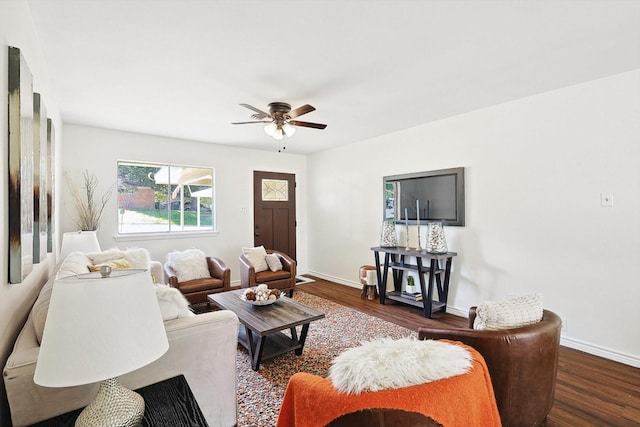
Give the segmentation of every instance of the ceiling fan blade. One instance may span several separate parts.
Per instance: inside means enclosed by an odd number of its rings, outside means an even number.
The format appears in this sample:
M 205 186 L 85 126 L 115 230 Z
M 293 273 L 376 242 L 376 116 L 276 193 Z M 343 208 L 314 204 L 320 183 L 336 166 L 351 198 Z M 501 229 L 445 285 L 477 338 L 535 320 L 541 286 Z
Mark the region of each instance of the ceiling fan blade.
M 271 123 L 271 121 L 269 120 L 261 120 L 259 121 L 254 121 L 238 122 L 234 122 L 230 124 L 245 124 L 262 123 Z
M 288 121 L 289 124 L 297 126 L 313 128 L 318 129 L 324 129 L 328 126 L 326 124 L 322 124 L 307 122 L 301 121 L 292 120 Z
M 267 113 L 259 109 L 248 104 L 238 104 L 240 105 L 257 113 L 257 114 L 252 115 L 251 117 L 257 119 L 261 119 L 266 118 L 271 116 Z
M 314 111 L 315 109 L 314 107 L 308 104 L 299 107 L 293 110 L 288 113 L 289 117 L 293 119 L 307 113 Z

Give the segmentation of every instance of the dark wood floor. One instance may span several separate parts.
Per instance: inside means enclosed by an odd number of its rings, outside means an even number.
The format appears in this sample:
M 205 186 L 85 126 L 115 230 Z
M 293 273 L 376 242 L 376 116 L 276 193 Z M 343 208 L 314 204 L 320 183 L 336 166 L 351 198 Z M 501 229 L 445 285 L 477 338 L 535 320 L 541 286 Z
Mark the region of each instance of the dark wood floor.
M 547 427 L 561 427 L 611 426 L 622 427 L 640 425 L 640 369 L 605 359 L 565 347 L 561 347 L 554 405 L 547 421 Z M 361 298 L 359 289 L 338 284 L 313 277 L 315 282 L 298 285 L 296 289 L 322 297 L 410 329 L 417 331 L 418 327 L 436 325 L 443 327 L 467 327 L 467 319 L 445 313 L 435 313 L 432 319 L 423 318 L 422 310 L 390 301 L 383 306 L 376 301 Z

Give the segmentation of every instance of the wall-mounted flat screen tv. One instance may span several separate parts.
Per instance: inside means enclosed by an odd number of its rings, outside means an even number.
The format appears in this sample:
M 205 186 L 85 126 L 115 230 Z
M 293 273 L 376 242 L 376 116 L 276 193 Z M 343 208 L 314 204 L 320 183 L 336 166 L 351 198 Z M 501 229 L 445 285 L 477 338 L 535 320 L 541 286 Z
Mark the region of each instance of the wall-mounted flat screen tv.
M 418 214 L 421 223 L 428 221 L 442 221 L 444 225 L 455 226 L 465 226 L 465 206 L 464 167 L 397 175 L 383 177 L 384 193 L 384 219 L 394 221 L 411 224 L 417 224 Z

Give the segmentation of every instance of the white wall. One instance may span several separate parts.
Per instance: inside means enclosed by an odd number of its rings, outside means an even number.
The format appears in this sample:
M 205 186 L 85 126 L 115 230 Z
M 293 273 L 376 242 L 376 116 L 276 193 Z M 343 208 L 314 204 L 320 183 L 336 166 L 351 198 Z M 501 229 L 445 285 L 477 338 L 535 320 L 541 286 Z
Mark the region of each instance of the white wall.
M 18 47 L 26 61 L 33 76 L 33 90 L 40 93 L 46 105 L 49 117 L 53 119 L 56 130 L 61 128 L 57 103 L 49 87 L 49 79 L 35 28 L 26 1 L 6 1 L 0 1 L 0 144 L 2 148 L 0 154 L 0 190 L 3 224 L 0 228 L 0 295 L 0 362 L 3 367 L 12 349 L 15 339 L 42 285 L 47 278 L 54 263 L 54 256 L 50 253 L 47 258 L 38 264 L 34 265 L 34 269 L 21 284 L 8 285 L 8 195 L 6 190 L 8 186 L 8 130 L 7 126 L 8 108 L 7 90 L 8 78 L 7 74 L 8 46 Z M 9 414 L 4 395 L 4 383 L 0 383 L 0 425 L 9 425 Z M 61 141 L 61 132 L 57 132 L 58 140 Z
M 275 152 L 233 148 L 228 146 L 167 138 L 74 125 L 65 125 L 65 144 L 62 156 L 64 170 L 77 176 L 85 169 L 97 175 L 100 187 L 97 194 L 101 194 L 116 183 L 118 160 L 162 162 L 215 168 L 217 213 L 219 234 L 196 237 L 144 240 L 117 240 L 117 200 L 114 194 L 106 208 L 98 234 L 101 247 L 107 249 L 116 246 L 123 248 L 136 246 L 148 248 L 154 260 L 165 262 L 167 252 L 195 247 L 223 260 L 231 270 L 232 285 L 239 283 L 238 257 L 243 246 L 253 246 L 253 170 L 295 173 L 297 182 L 296 197 L 298 226 L 297 233 L 297 256 L 300 271 L 305 271 L 307 240 L 306 156 Z M 74 206 L 65 180 L 63 184 L 62 212 L 74 213 Z M 62 224 L 63 232 L 74 230 L 72 218 L 66 214 Z
M 640 69 L 478 111 L 313 155 L 309 159 L 309 222 L 309 271 L 344 283 L 357 285 L 358 266 L 373 263 L 372 246 L 378 246 L 382 217 L 382 176 L 462 166 L 466 168 L 466 227 L 445 227 L 449 249 L 460 253 L 454 260 L 448 311 L 465 314 L 470 306 L 482 301 L 538 291 L 544 295 L 545 307 L 558 313 L 566 321 L 563 344 L 640 367 L 640 341 L 634 332 L 640 321 L 640 261 Z M 614 207 L 601 207 L 600 193 L 614 193 Z

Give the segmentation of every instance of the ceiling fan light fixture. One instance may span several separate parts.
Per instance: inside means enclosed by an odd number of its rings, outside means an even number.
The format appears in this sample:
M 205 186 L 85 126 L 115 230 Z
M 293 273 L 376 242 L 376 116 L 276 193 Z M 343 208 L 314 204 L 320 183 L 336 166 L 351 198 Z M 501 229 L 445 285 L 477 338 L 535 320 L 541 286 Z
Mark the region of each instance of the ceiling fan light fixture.
M 287 137 L 292 137 L 295 132 L 295 128 L 291 125 L 289 123 L 285 122 L 282 126 L 282 130 Z
M 283 131 L 281 127 L 278 127 L 274 132 L 272 136 L 273 136 L 274 139 L 278 140 L 282 140 L 284 135 Z
M 277 126 L 275 122 L 272 122 L 264 126 L 265 133 L 270 136 L 273 136 L 275 131 L 277 130 Z

